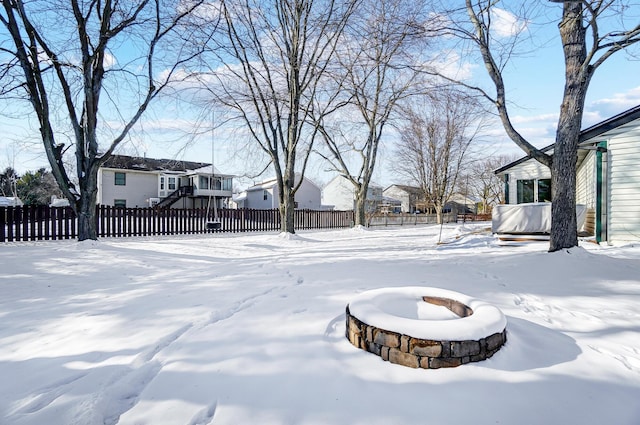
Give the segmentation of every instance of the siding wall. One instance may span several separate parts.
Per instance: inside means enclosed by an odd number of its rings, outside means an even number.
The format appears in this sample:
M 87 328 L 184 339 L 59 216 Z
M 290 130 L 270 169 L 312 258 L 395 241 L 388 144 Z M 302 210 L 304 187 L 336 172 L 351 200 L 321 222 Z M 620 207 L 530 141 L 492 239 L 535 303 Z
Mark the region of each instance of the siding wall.
M 401 212 L 406 213 L 414 212 L 412 209 L 411 196 L 409 193 L 404 190 L 400 188 L 395 186 L 391 186 L 383 191 L 383 195 L 401 201 Z
M 149 207 L 147 199 L 158 196 L 158 178 L 157 174 L 150 173 L 136 172 L 128 170 L 118 170 L 126 174 L 126 186 L 115 186 L 115 170 L 105 169 L 100 171 L 98 204 L 113 206 L 115 199 L 126 199 L 126 207 Z
M 330 181 L 324 188 L 322 191 L 322 203 L 326 205 L 333 205 L 336 210 L 354 210 L 354 189 L 352 183 L 347 180 L 346 178 L 338 176 Z
M 576 203 L 585 205 L 587 209 L 585 224 L 581 230 L 592 236 L 595 232 L 596 187 L 596 155 L 594 151 L 590 151 L 580 165 L 577 171 L 576 182 Z
M 264 210 L 270 209 L 274 208 L 274 204 L 277 205 L 279 201 L 278 202 L 277 195 L 277 189 L 275 187 L 267 189 L 260 189 L 255 190 L 247 191 L 247 197 L 245 203 L 245 208 Z M 267 200 L 264 199 L 264 191 L 267 190 Z
M 586 205 L 588 209 L 591 208 L 595 208 L 596 198 L 596 175 L 595 152 L 591 151 L 582 163 L 577 171 L 576 190 L 576 203 Z
M 640 165 L 640 129 L 635 131 L 611 138 L 608 142 L 608 170 L 607 174 L 608 180 L 608 240 L 612 243 L 623 243 L 640 240 Z
M 295 200 L 298 204 L 298 208 L 301 209 L 320 210 L 321 206 L 321 192 L 320 188 L 313 183 L 306 179 L 304 179 L 300 187 L 295 195 Z
M 529 160 L 510 169 L 505 173 L 509 174 L 509 204 L 517 204 L 517 180 L 526 179 L 547 179 L 551 178 L 551 173 L 549 168 L 534 160 Z

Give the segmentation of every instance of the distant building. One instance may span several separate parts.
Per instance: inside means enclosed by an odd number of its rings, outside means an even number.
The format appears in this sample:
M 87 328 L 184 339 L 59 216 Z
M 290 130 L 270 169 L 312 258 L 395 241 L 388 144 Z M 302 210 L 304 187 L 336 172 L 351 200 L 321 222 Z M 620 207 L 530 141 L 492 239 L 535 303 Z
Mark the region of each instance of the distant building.
M 240 194 L 235 197 L 234 201 L 238 208 L 263 209 L 272 209 L 279 208 L 279 189 L 276 179 L 270 179 L 250 187 Z M 322 206 L 321 199 L 321 189 L 314 183 L 305 177 L 302 181 L 300 188 L 296 191 L 294 199 L 296 209 L 302 209 L 317 210 L 326 209 Z M 296 184 L 300 181 L 300 176 L 296 174 Z
M 384 196 L 400 201 L 400 212 L 407 213 L 412 213 L 416 212 L 418 203 L 423 202 L 424 194 L 422 190 L 418 187 L 405 185 L 393 184 L 382 191 Z
M 346 177 L 339 175 L 330 181 L 322 190 L 322 203 L 328 205 L 332 205 L 335 210 L 355 210 L 355 187 Z M 383 201 L 383 188 L 373 183 L 370 183 L 365 201 L 365 213 L 371 213 L 377 211 L 380 205 Z
M 210 164 L 205 163 L 175 160 L 145 158 L 120 155 L 114 155 L 103 164 L 98 173 L 98 204 L 125 207 L 145 207 L 152 206 L 182 208 L 205 208 L 215 201 L 217 209 L 227 205 L 232 195 L 233 176 L 222 173 Z

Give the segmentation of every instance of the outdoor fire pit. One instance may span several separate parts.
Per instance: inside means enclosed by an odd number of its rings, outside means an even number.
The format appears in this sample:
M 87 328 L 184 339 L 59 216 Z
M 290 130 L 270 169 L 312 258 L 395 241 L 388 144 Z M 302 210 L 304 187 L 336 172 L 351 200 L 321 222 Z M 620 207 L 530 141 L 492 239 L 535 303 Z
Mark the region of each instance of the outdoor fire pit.
M 383 360 L 409 367 L 432 369 L 446 367 L 456 367 L 466 363 L 484 360 L 496 353 L 506 343 L 506 318 L 498 308 L 486 302 L 455 292 L 437 288 L 423 287 L 402 287 L 398 288 L 386 288 L 368 291 L 357 296 L 346 306 L 346 336 L 354 346 L 380 356 Z

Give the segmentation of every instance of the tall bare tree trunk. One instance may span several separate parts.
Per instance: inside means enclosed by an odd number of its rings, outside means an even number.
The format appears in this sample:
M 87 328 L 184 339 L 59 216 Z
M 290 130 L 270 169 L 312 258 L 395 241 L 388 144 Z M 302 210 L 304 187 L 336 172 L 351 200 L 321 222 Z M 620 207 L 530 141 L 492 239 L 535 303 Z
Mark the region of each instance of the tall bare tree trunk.
M 81 241 L 90 239 L 95 240 L 97 239 L 96 206 L 97 184 L 88 183 L 87 188 L 91 190 L 81 190 L 80 199 L 75 204 L 74 210 L 75 210 L 78 220 L 78 240 Z M 95 179 L 97 182 L 97 172 L 89 180 Z
M 587 54 L 585 40 L 585 30 L 582 20 L 582 2 L 572 2 L 564 4 L 563 19 L 559 25 L 565 58 L 565 85 L 558 125 L 551 169 L 552 203 L 552 221 L 549 252 L 553 252 L 578 245 L 577 236 L 576 201 L 576 170 L 578 146 L 586 95 L 592 73 L 591 67 L 587 63 Z
M 360 184 L 356 188 L 355 192 L 354 219 L 354 225 L 359 226 L 366 226 L 366 201 L 368 189 L 368 185 Z
M 290 233 L 295 233 L 295 174 L 293 171 L 293 166 L 284 172 L 284 178 L 281 186 L 283 190 L 280 192 L 279 209 L 281 221 L 281 232 Z

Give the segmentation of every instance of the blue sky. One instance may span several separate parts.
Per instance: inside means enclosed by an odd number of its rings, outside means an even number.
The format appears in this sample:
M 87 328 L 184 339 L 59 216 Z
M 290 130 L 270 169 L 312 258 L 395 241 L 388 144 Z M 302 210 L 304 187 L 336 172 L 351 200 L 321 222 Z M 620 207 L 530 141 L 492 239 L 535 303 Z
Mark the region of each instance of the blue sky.
M 528 53 L 513 58 L 505 74 L 512 119 L 516 128 L 535 145 L 541 147 L 553 143 L 564 81 L 563 57 L 556 24 L 530 27 L 536 31 L 532 38 L 534 44 L 527 44 Z M 135 134 L 131 142 L 122 146 L 122 153 L 160 158 L 174 158 L 209 162 L 211 158 L 211 135 L 207 133 L 196 137 L 185 137 L 193 127 L 193 116 L 172 103 L 164 102 L 156 105 L 143 120 L 144 131 Z M 615 55 L 597 70 L 588 93 L 583 128 L 587 127 L 640 104 L 640 60 L 622 52 Z M 0 115 L 0 130 L 5 134 L 0 144 L 0 169 L 11 166 L 22 172 L 48 166 L 37 133 L 37 126 L 24 119 L 26 107 L 17 113 L 10 105 L 2 104 L 2 112 L 9 111 L 21 119 L 11 119 Z M 216 134 L 215 155 L 216 166 L 224 173 L 243 174 L 247 159 L 234 156 L 235 148 L 224 131 L 218 130 Z M 483 148 L 487 155 L 521 153 L 506 136 L 500 124 L 496 123 L 491 129 Z M 394 182 L 392 147 L 386 145 L 382 150 L 374 180 L 385 186 Z M 486 72 L 482 64 L 472 59 L 461 65 L 470 73 L 469 80 L 489 88 Z M 307 175 L 320 184 L 328 182 L 333 176 L 326 172 L 324 164 L 313 163 Z M 542 17 L 550 21 L 559 16 L 560 4 L 545 7 Z

